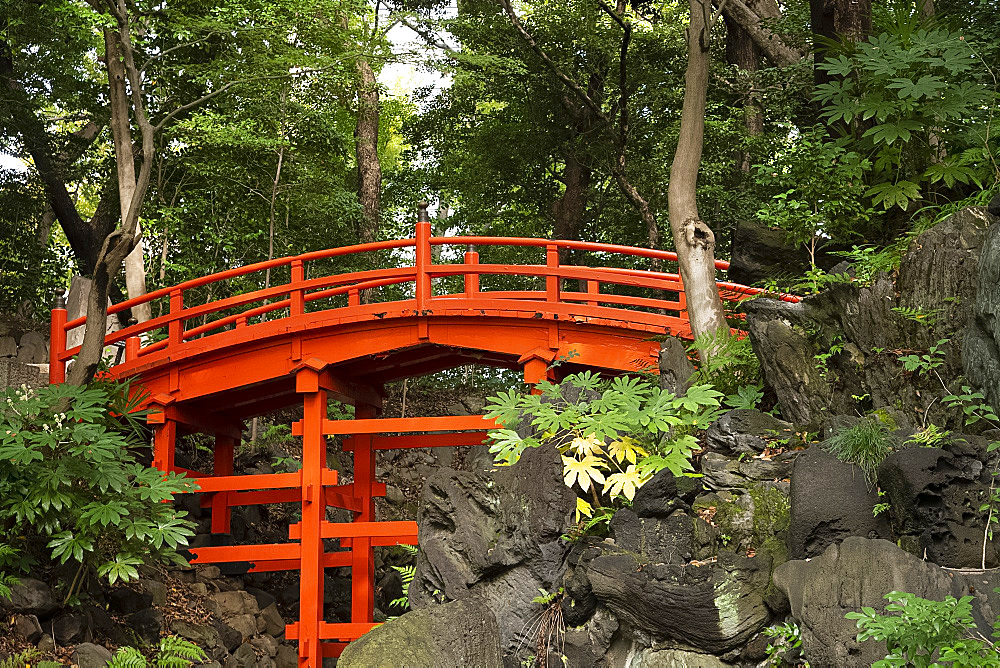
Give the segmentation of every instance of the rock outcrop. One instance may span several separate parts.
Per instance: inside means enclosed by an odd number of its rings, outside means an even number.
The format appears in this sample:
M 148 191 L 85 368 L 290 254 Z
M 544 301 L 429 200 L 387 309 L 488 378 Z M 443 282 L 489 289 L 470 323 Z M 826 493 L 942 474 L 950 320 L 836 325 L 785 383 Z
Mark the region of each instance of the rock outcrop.
M 468 598 L 411 612 L 374 629 L 347 647 L 337 662 L 338 668 L 451 668 L 458 666 L 474 666 L 478 668 L 502 668 L 499 627 L 490 607 L 475 597 Z
M 921 560 L 885 540 L 851 537 L 838 544 L 831 545 L 821 555 L 810 560 L 789 561 L 775 569 L 774 583 L 788 597 L 792 616 L 799 624 L 802 640 L 802 653 L 815 668 L 846 668 L 868 666 L 886 656 L 885 643 L 870 640 L 858 644 L 856 623 L 845 618 L 846 613 L 859 610 L 865 605 L 884 612 L 886 603 L 884 596 L 893 591 L 909 592 L 924 598 L 942 600 L 947 594 L 957 597 L 974 594 L 974 614 L 981 631 L 988 636 L 997 612 L 998 596 L 991 591 L 997 583 L 995 574 L 959 574 Z

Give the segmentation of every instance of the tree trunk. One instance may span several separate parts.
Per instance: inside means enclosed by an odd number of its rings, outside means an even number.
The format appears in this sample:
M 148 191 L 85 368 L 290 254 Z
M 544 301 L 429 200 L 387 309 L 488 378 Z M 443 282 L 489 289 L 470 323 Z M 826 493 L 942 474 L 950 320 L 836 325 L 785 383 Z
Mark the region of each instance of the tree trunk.
M 715 277 L 714 236 L 712 231 L 699 217 L 696 200 L 696 188 L 703 147 L 704 121 L 710 62 L 710 0 L 689 0 L 691 17 L 688 32 L 688 63 L 685 78 L 685 89 L 678 145 L 671 169 L 668 191 L 669 218 L 685 293 L 690 324 L 695 337 L 714 333 L 727 327 Z
M 814 35 L 831 41 L 842 36 L 854 42 L 866 39 L 871 31 L 872 14 L 871 0 L 810 0 L 810 17 Z M 816 64 L 822 64 L 826 50 L 822 40 L 814 40 L 814 55 Z M 830 74 L 814 66 L 814 81 L 818 85 L 830 82 Z
M 561 197 L 553 205 L 554 218 L 553 235 L 554 239 L 578 240 L 587 206 L 593 170 L 571 151 L 566 157 L 562 178 L 565 188 Z M 571 255 L 568 249 L 560 249 L 560 263 L 566 263 Z
M 106 54 L 105 58 L 109 82 L 109 96 L 111 116 L 110 122 L 115 148 L 119 199 L 122 221 L 127 220 L 136 189 L 135 161 L 131 131 L 130 106 L 125 84 L 125 70 L 120 58 L 117 34 L 110 28 L 104 28 Z M 137 221 L 135 235 L 139 241 L 125 259 L 124 264 L 127 293 L 130 299 L 146 295 L 146 278 L 140 228 Z M 144 322 L 152 318 L 150 303 L 143 303 L 132 308 L 132 315 L 138 322 Z
M 759 68 L 761 53 L 759 48 L 752 39 L 748 31 L 732 18 L 724 16 L 726 31 L 726 59 L 728 63 L 746 72 L 755 73 Z M 749 79 L 749 87 L 743 99 L 744 109 L 744 120 L 747 131 L 751 137 L 760 135 L 763 131 L 763 111 L 758 94 L 755 89 L 755 78 L 751 75 Z M 738 151 L 736 155 L 737 167 L 745 174 L 749 174 L 752 162 L 750 153 L 746 151 Z
M 768 60 L 778 67 L 787 67 L 800 61 L 805 56 L 802 52 L 788 45 L 777 35 L 761 24 L 761 18 L 775 18 L 780 15 L 780 11 L 774 2 L 770 1 L 749 5 L 741 0 L 727 0 L 722 3 L 722 11 L 724 16 L 740 25 L 747 33 Z
M 378 154 L 379 114 L 379 93 L 377 81 L 370 63 L 366 58 L 358 58 L 356 62 L 359 83 L 358 94 L 358 108 L 355 134 L 359 200 L 362 206 L 363 216 L 362 224 L 359 230 L 359 242 L 366 243 L 374 241 L 377 237 L 380 221 L 380 196 L 382 175 Z

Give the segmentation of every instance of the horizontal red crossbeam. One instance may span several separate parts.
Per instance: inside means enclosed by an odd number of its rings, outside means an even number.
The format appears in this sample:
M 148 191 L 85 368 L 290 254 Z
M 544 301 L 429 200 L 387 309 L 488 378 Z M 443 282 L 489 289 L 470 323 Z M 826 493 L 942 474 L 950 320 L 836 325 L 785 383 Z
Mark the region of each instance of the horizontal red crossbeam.
M 499 428 L 498 424 L 481 416 L 442 416 L 438 417 L 389 418 L 343 420 L 324 420 L 322 432 L 326 435 L 344 435 L 454 431 L 480 431 L 484 428 Z M 292 426 L 292 435 L 302 435 L 302 421 L 295 421 Z
M 302 501 L 302 493 L 300 488 L 236 492 L 228 492 L 226 505 L 232 507 L 250 505 L 258 505 L 276 503 L 298 503 Z M 354 496 L 353 484 L 348 485 L 328 486 L 324 487 L 327 505 L 356 511 L 360 510 L 363 499 Z M 371 497 L 384 497 L 386 493 L 385 483 L 372 482 Z M 205 495 L 200 502 L 201 507 L 210 507 L 214 504 L 212 495 Z
M 320 638 L 327 640 L 334 640 L 351 641 L 359 638 L 373 628 L 381 624 L 375 623 L 333 623 L 321 622 L 320 627 Z M 286 625 L 285 639 L 290 639 L 297 640 L 299 637 L 299 622 Z
M 416 539 L 418 531 L 416 522 L 410 521 L 386 521 L 382 522 L 353 522 L 339 523 L 323 522 L 321 526 L 321 537 L 325 539 L 346 538 L 398 538 L 401 544 L 413 544 L 408 541 Z M 301 523 L 294 523 L 289 526 L 289 539 L 298 541 L 301 537 Z
M 488 431 L 478 431 L 474 432 L 467 432 L 389 436 L 373 436 L 373 450 L 388 450 L 412 448 L 471 446 L 481 445 L 488 437 Z M 356 446 L 356 437 L 350 437 L 343 439 L 343 451 L 353 451 Z
M 256 559 L 252 560 L 248 572 L 267 572 L 299 570 L 301 561 L 298 557 L 291 559 L 276 559 L 266 560 Z M 321 558 L 322 568 L 337 568 L 350 567 L 352 563 L 352 553 L 348 551 L 324 553 Z

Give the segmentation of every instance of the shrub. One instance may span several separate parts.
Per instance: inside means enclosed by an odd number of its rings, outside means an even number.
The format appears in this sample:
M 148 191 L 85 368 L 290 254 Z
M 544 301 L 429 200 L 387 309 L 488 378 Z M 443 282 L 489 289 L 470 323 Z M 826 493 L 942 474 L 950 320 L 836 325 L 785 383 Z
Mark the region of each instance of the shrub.
M 503 465 L 514 464 L 526 447 L 554 446 L 561 452 L 564 466 L 564 482 L 571 487 L 577 486 L 601 505 L 597 487 L 603 485 L 602 493 L 612 500 L 623 498 L 631 502 L 637 488 L 664 467 L 677 476 L 692 470 L 691 455 L 699 446 L 693 432 L 705 428 L 719 416 L 722 393 L 707 385 L 693 385 L 682 397 L 663 390 L 645 378 L 622 377 L 606 380 L 590 372 L 569 376 L 561 383 L 542 382 L 536 385 L 537 394 L 526 394 L 513 390 L 490 397 L 486 417 L 495 419 L 505 427 L 489 433 L 497 463 Z M 515 428 L 525 420 L 529 421 L 536 435 L 521 437 Z M 580 499 L 578 514 L 592 516 L 592 506 Z
M 97 382 L 88 387 L 55 385 L 36 390 L 9 390 L 0 395 L 0 526 L 5 527 L 0 543 L 0 569 L 24 571 L 44 555 L 63 564 L 71 561 L 80 565 L 65 594 L 68 602 L 91 569 L 111 582 L 138 578 L 137 566 L 153 561 L 184 562 L 176 552 L 193 534 L 193 523 L 170 503 L 175 494 L 192 488 L 182 477 L 142 465 L 137 459 L 137 451 L 146 446 L 141 437 L 141 423 L 135 411 L 138 401 L 126 383 Z
M 960 599 L 948 596 L 942 601 L 927 600 L 909 593 L 894 591 L 885 596 L 890 602 L 886 607 L 887 615 L 879 615 L 872 607 L 864 607 L 861 612 L 848 612 L 845 618 L 855 620 L 860 632 L 856 638 L 860 643 L 870 638 L 886 642 L 888 653 L 884 659 L 872 664 L 876 668 L 887 668 L 907 666 L 922 668 L 933 666 L 993 667 L 1000 666 L 1000 656 L 990 642 L 981 636 L 977 638 L 971 610 L 972 596 L 965 596 Z
M 201 663 L 209 659 L 204 651 L 193 643 L 175 636 L 169 636 L 161 639 L 154 657 L 150 661 L 138 650 L 131 647 L 124 647 L 119 649 L 108 664 L 108 668 L 145 668 L 149 667 L 158 668 L 185 668 L 195 663 Z

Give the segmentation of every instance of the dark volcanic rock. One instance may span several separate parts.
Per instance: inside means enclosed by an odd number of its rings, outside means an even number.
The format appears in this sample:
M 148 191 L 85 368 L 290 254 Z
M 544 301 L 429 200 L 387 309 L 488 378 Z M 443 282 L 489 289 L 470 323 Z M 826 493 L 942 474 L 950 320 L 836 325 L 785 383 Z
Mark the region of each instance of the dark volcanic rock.
M 655 475 L 637 490 L 633 502 L 632 510 L 640 517 L 669 517 L 677 509 L 688 510 L 702 488 L 702 484 L 698 479 L 685 476 L 676 477 L 667 469 L 663 469 Z
M 531 641 L 522 642 L 522 635 L 537 612 L 537 605 L 531 602 L 540 589 L 556 591 L 566 569 L 565 556 L 569 548 L 560 536 L 571 523 L 576 501 L 575 494 L 562 482 L 562 464 L 558 451 L 552 448 L 528 448 L 516 465 L 486 474 L 442 470 L 430 477 L 425 487 L 418 517 L 420 549 L 415 578 L 410 587 L 410 603 L 416 610 L 445 601 L 478 596 L 489 606 L 500 625 L 505 654 L 531 649 Z
M 891 538 L 890 526 L 885 513 L 874 518 L 873 509 L 879 498 L 876 491 L 868 488 L 863 472 L 855 466 L 842 463 L 829 453 L 814 445 L 797 458 L 792 470 L 790 493 L 791 508 L 789 534 L 789 553 L 791 558 L 799 559 L 817 556 L 829 546 L 851 536 L 870 538 Z
M 887 494 L 883 500 L 889 502 L 894 534 L 900 547 L 911 553 L 942 566 L 961 568 L 978 568 L 982 565 L 984 533 L 988 513 L 979 509 L 987 500 L 992 467 L 996 465 L 997 453 L 987 455 L 988 439 L 967 436 L 939 448 L 907 448 L 890 455 L 878 469 L 879 486 Z M 986 544 L 986 567 L 994 567 L 1000 563 L 996 540 Z M 988 456 L 988 466 L 982 462 Z
M 962 375 L 962 335 L 975 301 L 980 251 L 993 218 L 982 208 L 965 208 L 914 239 L 903 258 L 895 284 L 886 273 L 876 277 L 871 286 L 841 283 L 795 304 L 759 298 L 746 303 L 748 333 L 769 385 L 775 390 L 785 417 L 797 424 L 822 424 L 828 415 L 851 414 L 869 407 L 858 403 L 861 396 L 874 408 L 892 407 L 922 424 L 926 419 L 940 426 L 959 427 L 963 423 L 960 413 L 928 398 L 939 395 L 940 385 L 936 377 L 902 373 L 896 350 L 924 351 L 943 338 L 944 364 L 936 370 L 946 379 Z M 893 309 L 917 309 L 928 316 L 918 322 Z M 821 368 L 816 355 L 825 356 L 826 370 Z
M 0 598 L 0 608 L 15 613 L 34 615 L 43 618 L 58 610 L 58 604 L 49 585 L 39 580 L 23 577 L 19 579 L 19 584 L 11 586 L 11 595 L 7 598 Z
M 693 365 L 688 357 L 684 344 L 675 337 L 669 337 L 661 346 L 659 357 L 659 379 L 661 388 L 675 394 L 682 395 L 687 391 L 690 379 L 695 370 Z
M 988 401 L 995 406 L 1000 406 L 1000 226 L 994 225 L 989 231 L 983 244 L 980 262 L 974 310 L 964 337 L 962 353 L 965 375 L 973 385 L 983 389 Z M 1000 200 L 1000 194 L 992 202 Z
M 347 646 L 337 663 L 339 668 L 374 668 L 404 666 L 436 668 L 451 668 L 457 666 L 474 666 L 478 668 L 502 668 L 498 623 L 489 607 L 475 597 L 410 612 L 374 629 Z
M 794 436 L 794 426 L 789 423 L 757 410 L 751 409 L 733 409 L 724 414 L 706 430 L 706 436 L 711 447 L 715 450 L 724 454 L 741 453 L 759 454 L 773 441 L 786 441 Z
M 87 615 L 80 613 L 64 613 L 55 618 L 51 624 L 54 641 L 60 645 L 71 645 L 83 642 L 89 642 L 92 638 Z
M 755 221 L 741 220 L 737 225 L 733 238 L 731 254 L 731 262 L 728 274 L 729 280 L 747 285 L 752 285 L 766 279 L 791 273 L 800 273 L 809 267 L 809 257 L 806 248 L 793 246 L 787 242 L 787 233 L 781 229 L 770 228 Z
M 685 563 L 691 559 L 693 551 L 693 520 L 689 515 L 679 510 L 667 518 L 639 518 L 632 509 L 624 508 L 616 512 L 609 525 L 609 530 L 615 541 L 616 546 L 640 556 L 643 561 L 650 561 L 658 563 Z
M 716 564 L 703 566 L 668 564 L 640 563 L 634 555 L 625 553 L 602 554 L 589 563 L 587 571 L 595 596 L 623 622 L 657 639 L 680 642 L 710 653 L 720 654 L 738 647 L 766 625 L 772 615 L 765 603 L 770 577 L 770 558 L 765 555 L 749 559 L 723 551 Z
M 857 628 L 853 620 L 845 619 L 845 614 L 869 606 L 884 613 L 887 601 L 882 597 L 892 591 L 909 592 L 921 597 L 940 601 L 949 594 L 957 598 L 972 593 L 974 615 L 981 632 L 987 635 L 991 632 L 990 626 L 996 617 L 998 596 L 991 592 L 997 583 L 996 573 L 958 575 L 904 552 L 888 541 L 852 537 L 837 545 L 832 545 L 821 555 L 810 560 L 789 561 L 774 570 L 774 583 L 789 598 L 793 617 L 800 625 L 803 654 L 815 668 L 841 668 L 847 666 L 869 666 L 886 655 L 886 643 L 869 640 L 859 644 L 856 640 Z

